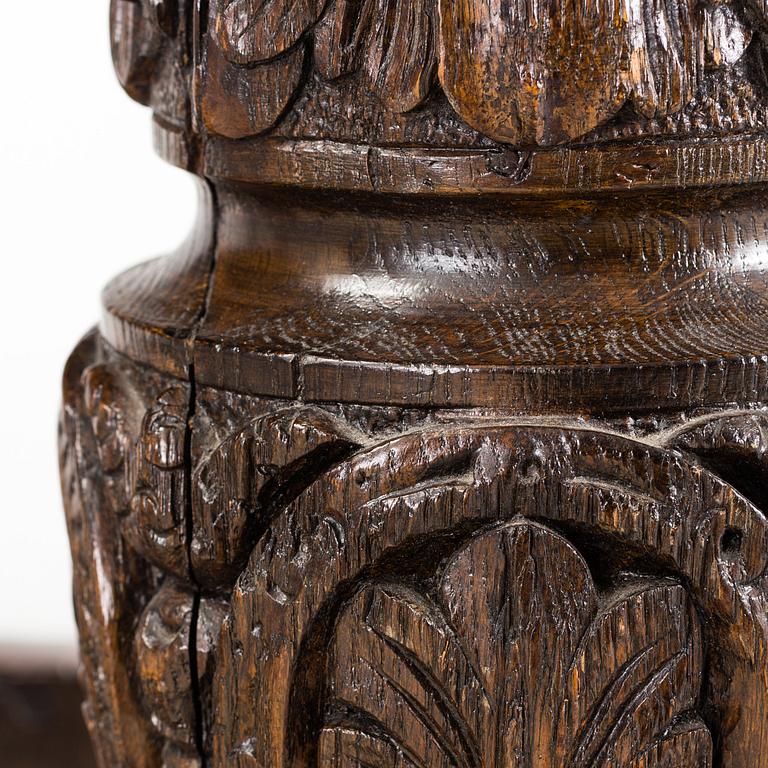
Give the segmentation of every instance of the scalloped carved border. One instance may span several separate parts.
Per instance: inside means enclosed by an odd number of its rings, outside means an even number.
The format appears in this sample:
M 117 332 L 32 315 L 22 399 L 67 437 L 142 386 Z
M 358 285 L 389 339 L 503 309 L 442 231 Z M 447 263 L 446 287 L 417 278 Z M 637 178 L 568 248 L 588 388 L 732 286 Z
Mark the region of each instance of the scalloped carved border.
M 265 134 L 278 125 L 313 77 L 330 86 L 331 101 L 339 99 L 338 112 L 366 94 L 395 122 L 420 109 L 432 110 L 435 94 L 441 92 L 467 129 L 464 140 L 487 139 L 527 150 L 599 139 L 634 139 L 639 135 L 698 135 L 701 126 L 716 134 L 754 130 L 764 123 L 755 116 L 765 107 L 759 60 L 764 23 L 764 9 L 727 2 L 701 6 L 689 0 L 623 0 L 593 4 L 538 2 L 529 7 L 511 5 L 500 15 L 487 0 L 211 0 L 203 20 L 195 3 L 147 0 L 112 0 L 112 35 L 114 59 L 121 82 L 134 98 L 155 108 L 163 118 L 182 128 L 184 106 L 165 102 L 195 99 L 203 132 L 233 140 Z M 624 115 L 604 136 L 599 130 Z M 340 95 L 351 81 L 357 85 L 345 97 Z M 192 51 L 185 49 L 191 31 Z M 440 123 L 439 109 L 431 120 Z

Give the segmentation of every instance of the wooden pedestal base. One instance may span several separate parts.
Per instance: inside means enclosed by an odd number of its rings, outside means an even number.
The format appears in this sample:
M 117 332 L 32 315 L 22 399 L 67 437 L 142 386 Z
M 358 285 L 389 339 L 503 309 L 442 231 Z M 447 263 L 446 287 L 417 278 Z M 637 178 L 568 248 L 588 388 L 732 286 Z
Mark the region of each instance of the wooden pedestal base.
M 153 108 L 156 145 L 165 159 L 202 177 L 199 223 L 179 252 L 130 270 L 106 287 L 102 323 L 75 351 L 65 373 L 61 450 L 89 726 L 101 768 L 768 768 L 768 404 L 768 110 L 766 10 L 758 3 L 639 0 L 522 3 L 469 0 L 112 0 L 112 41 L 119 78 L 131 96 Z
M 87 716 L 102 766 L 510 766 L 532 754 L 541 766 L 762 766 L 768 696 L 766 681 L 768 523 L 758 507 L 766 501 L 768 412 L 756 406 L 714 406 L 641 415 L 523 414 L 509 408 L 400 407 L 283 399 L 236 393 L 173 377 L 131 361 L 94 333 L 79 346 L 66 371 L 62 453 L 88 698 Z

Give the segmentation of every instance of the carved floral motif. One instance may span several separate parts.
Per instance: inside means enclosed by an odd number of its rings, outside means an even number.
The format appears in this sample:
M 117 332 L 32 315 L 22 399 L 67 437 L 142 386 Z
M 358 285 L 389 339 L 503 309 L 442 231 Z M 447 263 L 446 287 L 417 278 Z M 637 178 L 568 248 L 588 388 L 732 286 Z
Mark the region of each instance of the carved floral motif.
M 149 104 L 151 87 L 157 66 L 164 37 L 175 35 L 178 22 L 178 0 L 111 0 L 112 53 L 118 78 L 131 97 L 142 103 Z
M 75 567 L 89 721 L 102 767 L 275 768 L 507 768 L 534 764 L 543 768 L 706 768 L 715 761 L 710 734 L 699 716 L 705 710 L 719 737 L 717 761 L 728 768 L 768 768 L 768 721 L 743 711 L 766 711 L 768 520 L 749 499 L 764 498 L 766 415 L 761 411 L 727 411 L 659 426 L 642 438 L 545 420 L 410 423 L 400 435 L 368 433 L 318 406 L 249 403 L 210 392 L 190 425 L 188 388 L 120 359 L 88 340 L 75 354 L 66 375 L 62 465 Z M 168 514 L 137 517 L 135 494 L 144 488 Z M 179 541 L 169 547 L 164 535 L 172 530 Z
M 528 4 L 494 3 L 489 0 L 280 0 L 215 0 L 211 5 L 212 46 L 221 50 L 229 63 L 246 69 L 229 76 L 230 87 L 236 79 L 255 114 L 227 125 L 215 115 L 220 103 L 208 101 L 209 127 L 234 137 L 267 129 L 278 119 L 298 88 L 305 55 L 304 39 L 310 31 L 314 44 L 314 66 L 321 77 L 332 81 L 358 71 L 391 111 L 406 112 L 423 104 L 437 79 L 459 116 L 475 129 L 494 139 L 523 147 L 550 146 L 580 138 L 611 118 L 626 104 L 645 119 L 661 118 L 678 113 L 694 98 L 707 66 L 731 67 L 743 56 L 752 34 L 730 5 L 701 8 L 692 0 L 602 0 L 596 3 L 537 1 Z
M 190 111 L 190 60 L 188 48 L 191 39 L 188 34 L 191 4 L 188 0 L 111 0 L 111 37 L 113 61 L 119 81 L 130 96 L 139 102 L 151 107 L 167 126 L 175 126 L 178 131 L 188 123 Z
M 212 695 L 220 727 L 212 740 L 215 766 L 234 758 L 240 768 L 335 766 L 483 766 L 539 764 L 638 768 L 709 765 L 710 738 L 697 718 L 700 689 L 716 692 L 716 722 L 728 723 L 720 751 L 728 768 L 768 766 L 744 745 L 762 743 L 768 724 L 740 717 L 740 702 L 748 699 L 761 709 L 768 700 L 761 672 L 768 654 L 764 623 L 767 523 L 763 515 L 729 485 L 680 454 L 661 447 L 681 435 L 657 436 L 655 445 L 592 429 L 513 424 L 457 425 L 415 431 L 359 451 L 324 474 L 272 521 L 236 583 L 223 625 Z M 717 625 L 717 647 L 702 682 L 699 631 L 686 592 L 692 595 L 709 631 Z M 597 592 L 574 544 L 535 521 L 546 521 L 570 533 L 597 566 L 603 584 Z M 658 579 L 659 568 L 674 580 Z M 323 713 L 319 724 L 308 713 Z
M 704 768 L 711 764 L 711 736 L 693 712 L 701 682 L 702 650 L 697 618 L 682 586 L 638 580 L 603 596 L 600 602 L 585 562 L 569 543 L 552 531 L 527 521 L 518 521 L 481 531 L 452 557 L 441 578 L 436 601 L 405 587 L 371 587 L 363 590 L 346 610 L 337 627 L 331 658 L 331 691 L 340 723 L 326 728 L 321 737 L 320 766 L 357 768 L 362 765 L 446 768 L 453 766 L 500 768 L 535 765 L 541 768 L 631 768 L 647 765 Z
M 341 87 L 353 77 L 393 118 L 426 105 L 439 86 L 462 121 L 486 137 L 522 148 L 546 147 L 581 139 L 594 140 L 594 132 L 612 121 L 622 133 L 620 113 L 641 132 L 680 131 L 759 124 L 763 111 L 756 82 L 762 70 L 756 60 L 744 66 L 752 37 L 764 38 L 763 8 L 729 3 L 700 4 L 692 0 L 604 0 L 594 3 L 541 1 L 496 5 L 489 0 L 212 0 L 207 8 L 172 0 L 112 0 L 112 40 L 118 78 L 132 97 L 152 107 L 179 130 L 185 124 L 191 95 L 198 94 L 202 126 L 210 133 L 233 138 L 255 136 L 276 127 L 311 78 Z M 185 29 L 197 29 L 204 39 L 191 41 L 202 53 L 204 66 L 192 72 Z M 209 16 L 193 24 L 191 20 L 202 12 Z M 430 119 L 443 121 L 437 109 Z

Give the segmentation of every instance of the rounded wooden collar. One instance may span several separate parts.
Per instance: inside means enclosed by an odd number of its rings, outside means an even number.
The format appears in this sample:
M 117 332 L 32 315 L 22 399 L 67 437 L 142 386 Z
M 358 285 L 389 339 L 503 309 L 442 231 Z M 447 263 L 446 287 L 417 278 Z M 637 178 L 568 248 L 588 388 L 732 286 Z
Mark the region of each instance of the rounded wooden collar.
M 768 360 L 764 352 L 768 329 L 768 282 L 765 253 L 768 222 L 765 192 L 749 188 L 735 193 L 626 195 L 562 200 L 481 198 L 436 198 L 244 189 L 220 184 L 204 195 L 199 226 L 177 253 L 136 268 L 115 279 L 105 291 L 102 333 L 115 348 L 132 358 L 183 378 L 192 364 L 199 384 L 266 397 L 413 407 L 502 407 L 537 412 L 584 410 L 606 412 L 768 401 Z

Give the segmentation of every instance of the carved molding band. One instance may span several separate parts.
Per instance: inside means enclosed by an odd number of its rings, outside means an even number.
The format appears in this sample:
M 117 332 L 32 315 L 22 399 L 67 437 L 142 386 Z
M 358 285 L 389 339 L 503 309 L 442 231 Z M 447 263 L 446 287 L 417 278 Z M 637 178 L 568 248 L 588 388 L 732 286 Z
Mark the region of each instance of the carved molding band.
M 768 67 L 768 15 L 759 0 L 112 0 L 112 44 L 117 73 L 127 92 L 153 110 L 157 146 L 166 159 L 203 177 L 198 225 L 177 252 L 124 273 L 105 289 L 103 328 L 83 341 L 67 365 L 61 447 L 62 475 L 73 555 L 88 723 L 103 768 L 768 768 L 768 407 L 768 268 Z
M 268 63 L 292 48 L 307 29 L 320 22 L 314 31 L 315 67 L 324 79 L 333 80 L 361 69 L 370 88 L 394 111 L 407 112 L 421 105 L 430 93 L 435 75 L 457 113 L 480 132 L 492 138 L 524 147 L 550 145 L 580 138 L 616 114 L 627 99 L 648 118 L 678 113 L 692 99 L 703 63 L 704 17 L 715 28 L 709 38 L 715 47 L 709 53 L 723 65 L 739 60 L 749 41 L 749 33 L 736 21 L 734 12 L 707 13 L 698 18 L 693 3 L 675 0 L 665 3 L 604 2 L 591 5 L 536 2 L 528 6 L 507 5 L 499 9 L 486 0 L 412 0 L 335 0 L 325 14 L 326 2 L 293 3 L 283 0 L 264 3 L 251 0 L 218 0 L 212 4 L 211 19 L 219 46 L 230 63 L 270 66 L 272 83 L 301 68 L 303 51 L 278 62 Z M 725 56 L 719 49 L 720 29 L 729 24 L 734 34 Z M 283 107 L 279 98 L 272 111 L 279 114 Z
M 257 115 L 249 128 L 224 128 L 224 135 L 241 136 L 271 127 L 286 108 L 299 82 L 306 53 L 301 41 L 306 34 L 313 40 L 313 67 L 326 82 L 358 74 L 389 110 L 406 114 L 425 103 L 437 80 L 454 109 L 465 122 L 489 138 L 524 148 L 553 145 L 582 138 L 616 116 L 624 105 L 640 123 L 681 115 L 704 90 L 716 71 L 732 74 L 746 53 L 759 17 L 730 4 L 702 5 L 685 0 L 604 2 L 593 4 L 541 2 L 497 6 L 487 0 L 341 0 L 295 3 L 284 0 L 214 0 L 210 10 L 211 41 L 231 64 L 250 68 L 238 77 L 253 87 L 250 103 Z
M 615 0 L 592 4 L 544 2 L 495 5 L 487 0 L 211 0 L 203 18 L 196 3 L 113 0 L 113 46 L 118 74 L 130 94 L 156 110 L 160 153 L 175 163 L 205 175 L 259 182 L 295 183 L 304 178 L 291 164 L 294 141 L 298 152 L 314 152 L 310 175 L 318 172 L 317 158 L 329 148 L 338 155 L 317 185 L 361 189 L 377 186 L 367 173 L 353 186 L 347 178 L 360 174 L 356 148 L 374 147 L 392 155 L 393 191 L 414 180 L 404 170 L 420 160 L 434 177 L 426 191 L 502 191 L 524 184 L 525 192 L 573 188 L 575 183 L 559 180 L 565 165 L 596 171 L 591 158 L 579 158 L 584 146 L 604 148 L 598 173 L 608 178 L 581 179 L 578 190 L 758 182 L 766 175 L 763 154 L 737 162 L 727 152 L 749 153 L 768 128 L 768 89 L 764 61 L 768 27 L 763 6 L 755 2 L 695 3 L 691 0 Z M 727 138 L 734 144 L 720 159 L 689 159 L 693 175 L 679 172 L 684 153 L 695 153 L 700 138 Z M 562 145 L 578 149 L 575 156 L 563 154 Z M 456 161 L 448 151 L 462 150 Z M 245 145 L 234 140 L 259 138 Z M 513 162 L 509 149 L 521 155 Z

